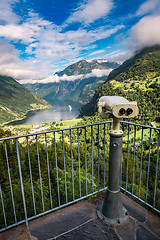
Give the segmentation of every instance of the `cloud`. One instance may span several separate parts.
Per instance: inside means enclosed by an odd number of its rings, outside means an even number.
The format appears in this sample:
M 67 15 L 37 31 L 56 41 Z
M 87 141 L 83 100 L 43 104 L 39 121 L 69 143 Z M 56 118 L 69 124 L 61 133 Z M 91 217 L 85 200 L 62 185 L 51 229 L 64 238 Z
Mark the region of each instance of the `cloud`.
M 89 54 L 90 56 L 100 54 L 106 51 L 104 50 L 99 50 L 95 51 Z
M 131 28 L 131 43 L 130 47 L 131 47 L 137 50 L 143 47 L 150 46 L 157 44 L 160 44 L 160 15 L 155 15 L 151 16 L 146 16 L 141 19 L 138 23 Z
M 109 74 L 113 69 L 101 69 L 103 70 L 99 69 L 93 69 L 92 72 L 85 75 L 84 78 L 95 77 L 99 77 L 108 76 Z
M 19 57 L 19 51 L 15 49 L 14 45 L 12 45 L 3 40 L 0 40 L 0 73 L 1 75 L 5 75 L 13 77 L 18 80 L 19 79 L 32 80 L 36 75 L 36 78 L 41 79 L 46 77 L 45 71 L 44 73 L 43 70 L 39 71 L 38 70 L 34 65 L 27 62 L 22 61 Z
M 69 76 L 65 74 L 61 75 L 63 76 L 59 76 L 56 74 L 53 75 L 41 80 L 30 80 L 32 81 L 26 80 L 28 81 L 24 80 L 20 81 L 21 84 L 25 84 L 28 83 L 32 84 L 37 83 L 42 83 L 42 84 L 58 82 L 63 81 L 74 81 L 79 79 L 83 80 L 82 79 L 93 77 L 99 77 L 99 78 L 104 76 L 108 76 L 109 74 L 113 69 L 93 69 L 91 73 L 75 75 Z
M 15 42 L 21 42 L 22 44 L 26 44 L 35 42 L 39 37 L 45 29 L 50 28 L 54 29 L 55 27 L 56 26 L 48 21 L 44 20 L 31 12 L 29 12 L 28 15 L 28 17 L 23 23 L 19 24 L 18 23 L 12 24 L 0 25 L 0 37 L 3 37 L 9 40 L 13 40 Z
M 13 12 L 11 4 L 13 5 L 15 3 L 19 1 L 16 0 L 0 0 L 0 23 L 5 24 L 15 23 L 19 22 L 19 20 L 20 18 Z
M 106 57 L 117 54 L 117 52 L 120 52 L 120 50 L 117 50 L 110 53 L 104 55 L 106 56 L 103 57 Z
M 19 57 L 19 52 L 15 49 L 14 45 L 12 45 L 3 40 L 0 40 L 0 74 L 3 75 L 11 76 L 13 77 L 22 84 L 30 83 L 33 84 L 38 82 L 39 83 L 49 83 L 63 81 L 74 81 L 78 79 L 81 79 L 93 77 L 97 77 L 108 76 L 108 74 L 113 70 L 111 69 L 104 70 L 96 69 L 92 70 L 92 72 L 84 75 L 84 74 L 68 76 L 64 74 L 64 75 L 60 77 L 56 74 L 52 75 L 48 75 L 51 73 L 49 71 L 45 72 L 45 68 L 42 63 L 37 60 L 33 60 L 32 65 L 28 62 L 23 62 Z M 81 59 L 76 59 L 79 60 Z
M 33 39 L 34 33 L 34 32 L 30 27 L 30 29 L 22 25 L 23 26 L 17 25 L 9 24 L 5 26 L 0 26 L 0 36 L 3 37 L 4 37 L 10 40 L 14 40 L 16 42 L 21 40 L 25 43 L 29 43 L 35 41 L 34 37 Z
M 116 51 L 110 55 L 106 56 L 103 57 L 105 57 L 110 61 L 115 61 L 121 64 L 125 61 L 125 60 L 130 58 L 134 55 L 132 51 L 128 49 L 128 50 L 121 51 L 119 50 Z
M 108 26 L 97 27 L 93 29 L 89 28 L 80 28 L 76 30 L 63 31 L 62 26 L 58 26 L 51 22 L 43 19 L 36 13 L 32 10 L 28 10 L 27 14 L 24 18 L 17 15 L 13 12 L 12 5 L 18 2 L 20 0 L 0 0 L 0 14 L 2 10 L 10 15 L 7 16 L 1 13 L 0 23 L 0 36 L 3 40 L 0 41 L 0 74 L 4 74 L 9 75 L 17 80 L 32 81 L 37 81 L 42 79 L 46 79 L 50 76 L 53 76 L 54 73 L 83 58 L 83 53 L 92 48 L 94 52 L 90 55 L 103 53 L 105 50 L 94 51 L 97 46 L 97 41 L 107 38 L 124 28 L 124 25 L 117 25 L 112 27 Z M 81 21 L 85 20 L 88 24 L 108 14 L 113 5 L 112 0 L 89 0 L 79 6 L 70 17 L 77 21 Z M 17 47 L 22 50 L 16 50 Z M 5 51 L 2 51 L 4 47 Z M 2 20 L 3 24 L 1 24 Z
M 152 13 L 158 12 L 160 9 L 160 1 L 158 0 L 148 0 L 142 4 L 139 8 L 136 13 L 137 16 L 142 16 L 149 13 L 151 14 Z
M 113 7 L 113 1 L 111 0 L 89 0 L 87 1 L 82 3 L 70 16 L 67 20 L 66 23 L 79 22 L 83 23 L 84 24 L 88 24 L 92 23 L 96 20 L 101 18 L 107 15 Z
M 19 80 L 20 79 L 38 79 L 41 71 L 41 76 L 45 77 L 51 75 L 56 71 L 58 71 L 59 65 L 66 67 L 68 65 L 81 59 L 80 55 L 82 51 L 94 48 L 95 47 L 94 43 L 98 40 L 106 38 L 110 36 L 118 31 L 124 27 L 123 25 L 118 25 L 114 27 L 109 29 L 106 27 L 100 27 L 94 30 L 80 29 L 73 31 L 61 32 L 61 28 L 50 22 L 42 19 L 36 14 L 32 12 L 29 12 L 29 16 L 23 23 L 19 24 L 8 24 L 4 26 L 2 24 L 0 27 L 0 36 L 5 38 L 6 44 L 9 41 L 17 42 L 24 46 L 24 53 L 28 56 L 28 60 L 22 61 L 20 59 L 22 51 L 18 51 L 17 55 L 12 64 L 7 65 L 3 64 L 0 69 L 0 73 L 5 73 Z M 13 52 L 12 58 L 14 54 Z M 6 57 L 7 55 L 3 56 Z

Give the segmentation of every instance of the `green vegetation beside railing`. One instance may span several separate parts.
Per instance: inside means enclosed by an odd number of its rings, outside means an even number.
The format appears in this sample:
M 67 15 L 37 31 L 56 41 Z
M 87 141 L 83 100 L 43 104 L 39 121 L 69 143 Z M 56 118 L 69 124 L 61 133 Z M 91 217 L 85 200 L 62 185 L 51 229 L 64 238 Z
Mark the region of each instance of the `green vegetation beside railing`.
M 0 138 L 0 227 L 2 231 L 23 222 L 29 223 L 28 221 L 42 215 L 83 199 L 106 189 L 108 181 L 109 143 L 110 141 L 108 132 L 111 128 L 112 122 L 104 122 L 66 128 L 50 130 L 44 132 L 5 138 Z M 121 162 L 121 189 L 138 199 L 146 205 L 160 213 L 160 163 L 159 158 L 160 128 L 156 128 L 127 122 L 121 122 L 121 128 L 124 132 L 123 141 L 123 146 Z M 82 122 L 94 120 L 92 118 L 88 119 L 83 118 Z M 69 121 L 63 124 L 69 125 Z M 58 123 L 62 125 L 62 122 Z

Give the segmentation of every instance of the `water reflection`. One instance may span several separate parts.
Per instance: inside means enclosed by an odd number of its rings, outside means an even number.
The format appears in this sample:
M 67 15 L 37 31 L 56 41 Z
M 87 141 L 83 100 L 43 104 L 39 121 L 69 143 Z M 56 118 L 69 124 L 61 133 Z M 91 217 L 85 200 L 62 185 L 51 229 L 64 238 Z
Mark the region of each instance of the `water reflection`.
M 70 120 L 75 118 L 78 117 L 79 113 L 80 113 L 79 110 L 80 109 L 82 105 L 78 103 L 65 101 L 61 102 L 53 102 L 49 104 L 51 104 L 51 108 L 49 109 L 31 112 L 29 112 L 26 119 L 21 120 L 10 123 L 9 125 L 27 124 L 42 123 L 42 122 L 47 123 L 55 121 L 56 122 L 61 120 Z M 69 105 L 70 105 L 72 109 L 70 111 Z

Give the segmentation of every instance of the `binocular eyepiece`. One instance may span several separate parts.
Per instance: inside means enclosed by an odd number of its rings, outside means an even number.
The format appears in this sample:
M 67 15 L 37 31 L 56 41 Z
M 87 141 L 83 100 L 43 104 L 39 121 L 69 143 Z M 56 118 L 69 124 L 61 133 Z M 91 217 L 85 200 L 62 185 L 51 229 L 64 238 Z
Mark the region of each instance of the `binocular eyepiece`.
M 124 108 L 120 108 L 119 113 L 121 116 L 125 114 L 126 112 L 126 115 L 129 115 L 133 113 L 133 109 L 132 108 L 128 108 L 125 110 Z
M 130 102 L 126 99 L 124 97 L 116 96 L 104 96 L 99 99 L 98 106 L 99 113 L 100 113 L 102 117 L 106 118 L 111 117 L 115 117 L 119 119 L 124 118 L 131 118 L 137 116 L 139 111 L 138 109 L 137 102 Z M 107 109 L 107 114 L 106 112 Z

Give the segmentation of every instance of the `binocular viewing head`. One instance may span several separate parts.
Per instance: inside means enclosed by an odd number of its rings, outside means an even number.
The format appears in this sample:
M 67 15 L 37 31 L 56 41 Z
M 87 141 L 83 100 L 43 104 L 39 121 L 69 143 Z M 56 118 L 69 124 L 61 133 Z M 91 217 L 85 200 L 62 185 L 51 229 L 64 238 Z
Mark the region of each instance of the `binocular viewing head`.
M 139 111 L 138 109 L 137 102 L 130 102 L 126 99 L 124 97 L 116 96 L 104 96 L 100 98 L 98 104 L 98 110 L 101 116 L 105 118 L 114 117 L 119 118 L 117 119 L 124 118 L 131 118 L 137 116 Z

